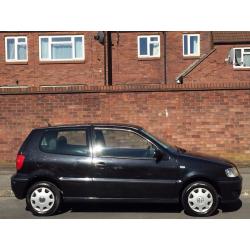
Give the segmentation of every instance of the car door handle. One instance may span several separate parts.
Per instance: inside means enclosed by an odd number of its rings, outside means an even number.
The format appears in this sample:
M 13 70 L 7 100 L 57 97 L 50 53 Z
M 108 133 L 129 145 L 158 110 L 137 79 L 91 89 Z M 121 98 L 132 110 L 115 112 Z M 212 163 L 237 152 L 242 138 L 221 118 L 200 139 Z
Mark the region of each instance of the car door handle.
M 97 167 L 104 167 L 106 164 L 103 162 L 96 162 L 95 165 Z
M 121 166 L 120 166 L 111 167 L 115 170 L 122 170 L 124 168 Z

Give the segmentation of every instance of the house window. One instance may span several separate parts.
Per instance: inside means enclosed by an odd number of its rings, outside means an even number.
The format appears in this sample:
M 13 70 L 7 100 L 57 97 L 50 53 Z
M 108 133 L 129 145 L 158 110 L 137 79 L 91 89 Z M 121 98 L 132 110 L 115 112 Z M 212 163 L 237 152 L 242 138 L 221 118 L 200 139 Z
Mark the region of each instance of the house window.
M 250 48 L 234 48 L 234 58 L 233 62 L 234 68 L 250 68 Z
M 152 57 L 160 57 L 160 36 L 158 35 L 155 35 L 151 36 L 138 36 L 138 56 L 139 58 Z
M 198 34 L 183 34 L 183 56 L 200 56 L 200 35 Z
M 19 36 L 17 37 L 5 37 L 5 48 L 6 60 L 7 62 L 26 61 L 28 60 L 27 45 L 27 37 Z
M 84 36 L 40 36 L 39 39 L 39 55 L 40 61 L 63 61 L 80 60 L 84 60 Z

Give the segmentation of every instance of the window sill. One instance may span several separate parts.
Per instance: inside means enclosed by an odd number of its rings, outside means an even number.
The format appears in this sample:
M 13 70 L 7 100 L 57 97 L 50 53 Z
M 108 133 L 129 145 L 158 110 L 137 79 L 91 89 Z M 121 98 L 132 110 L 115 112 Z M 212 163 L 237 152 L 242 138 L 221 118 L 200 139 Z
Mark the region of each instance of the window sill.
M 141 61 L 148 61 L 155 60 L 159 60 L 162 58 L 160 57 L 138 57 L 138 60 Z
M 186 60 L 200 59 L 200 56 L 183 56 L 183 59 Z
M 9 62 L 11 61 L 7 62 L 4 63 L 7 65 L 27 65 L 28 63 L 28 61 L 19 61 L 21 62 L 17 61 Z
M 85 60 L 74 60 L 70 61 L 39 61 L 39 64 L 80 64 L 85 63 Z
M 250 67 L 246 68 L 233 68 L 233 70 L 238 71 L 250 71 Z

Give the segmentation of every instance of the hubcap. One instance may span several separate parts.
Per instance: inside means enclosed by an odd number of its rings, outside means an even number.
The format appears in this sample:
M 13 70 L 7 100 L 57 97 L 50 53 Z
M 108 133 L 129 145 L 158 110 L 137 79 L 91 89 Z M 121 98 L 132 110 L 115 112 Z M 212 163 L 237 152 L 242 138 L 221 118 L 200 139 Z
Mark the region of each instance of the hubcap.
M 210 191 L 205 188 L 204 188 L 198 187 L 200 188 L 196 188 L 191 191 L 188 197 L 188 203 L 192 210 L 199 213 L 205 213 L 210 209 L 213 204 L 213 197 Z
M 32 207 L 38 212 L 40 213 L 44 213 L 48 211 L 53 207 L 55 200 L 55 198 L 53 193 L 49 188 L 43 187 L 42 187 L 35 189 L 32 193 L 30 199 Z

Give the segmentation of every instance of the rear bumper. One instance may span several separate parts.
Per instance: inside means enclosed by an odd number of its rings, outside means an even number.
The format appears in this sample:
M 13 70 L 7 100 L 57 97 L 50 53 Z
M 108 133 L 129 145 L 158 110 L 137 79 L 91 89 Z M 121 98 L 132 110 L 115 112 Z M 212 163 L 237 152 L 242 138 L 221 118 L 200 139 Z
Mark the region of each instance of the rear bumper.
M 218 181 L 218 185 L 221 197 L 221 201 L 224 202 L 228 202 L 233 201 L 239 199 L 242 189 L 242 177 L 240 176 L 238 177 L 224 181 Z
M 16 174 L 11 177 L 11 186 L 12 190 L 16 197 L 16 198 L 20 199 L 24 199 L 26 195 L 27 190 L 29 181 L 29 179 L 23 176 L 18 176 L 20 175 Z

